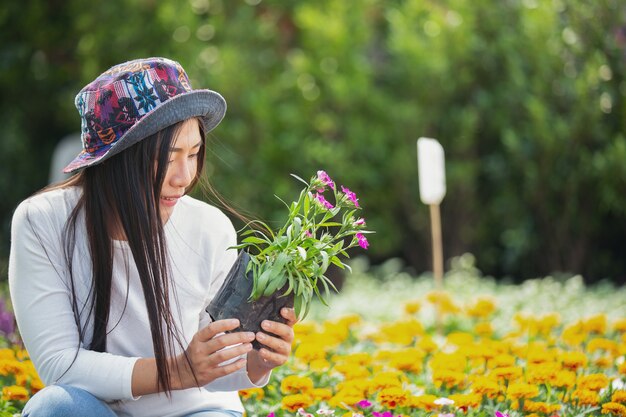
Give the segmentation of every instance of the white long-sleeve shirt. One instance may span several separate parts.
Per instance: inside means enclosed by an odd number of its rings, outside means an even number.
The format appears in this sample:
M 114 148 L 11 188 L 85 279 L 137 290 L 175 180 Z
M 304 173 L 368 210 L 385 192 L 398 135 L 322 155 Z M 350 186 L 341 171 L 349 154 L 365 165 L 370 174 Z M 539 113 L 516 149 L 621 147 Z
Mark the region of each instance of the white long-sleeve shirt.
M 18 205 L 13 218 L 9 272 L 10 292 L 17 322 L 23 341 L 40 376 L 46 384 L 67 384 L 84 389 L 107 402 L 119 416 L 179 416 L 209 408 L 219 408 L 244 411 L 236 390 L 255 386 L 249 379 L 245 368 L 201 388 L 173 391 L 170 399 L 163 393 L 132 398 L 131 379 L 134 365 L 138 358 L 154 356 L 148 316 L 139 277 L 128 244 L 123 241 L 114 241 L 114 255 L 111 309 L 107 329 L 107 351 L 102 353 L 88 350 L 93 330 L 93 318 L 81 315 L 81 326 L 86 325 L 85 341 L 79 345 L 79 338 L 71 303 L 71 290 L 68 269 L 64 256 L 63 232 L 66 222 L 80 195 L 80 187 L 70 187 L 37 194 Z M 171 266 L 171 278 L 174 285 L 170 296 L 171 308 L 175 324 L 183 336 L 184 349 L 197 331 L 212 320 L 204 310 L 219 288 L 236 257 L 236 251 L 226 249 L 236 244 L 236 235 L 230 220 L 218 209 L 185 195 L 180 199 L 164 228 Z M 79 216 L 72 266 L 79 309 L 87 300 L 92 276 L 92 269 L 83 215 Z

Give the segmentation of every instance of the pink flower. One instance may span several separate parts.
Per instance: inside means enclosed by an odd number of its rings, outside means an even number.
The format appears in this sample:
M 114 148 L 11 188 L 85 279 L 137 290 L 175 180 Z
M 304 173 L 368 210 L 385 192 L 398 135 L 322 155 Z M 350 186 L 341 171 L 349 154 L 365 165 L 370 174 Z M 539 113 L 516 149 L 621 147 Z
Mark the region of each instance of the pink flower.
M 366 409 L 364 408 L 368 408 L 372 406 L 372 403 L 366 399 L 359 401 L 356 405 L 361 408 Z
M 326 185 L 330 186 L 330 188 L 335 189 L 335 184 L 334 182 L 325 171 L 321 170 L 318 170 L 320 171 L 317 171 L 317 178 Z
M 305 230 L 304 233 L 307 238 L 309 238 L 313 237 L 312 233 L 309 230 Z
M 334 415 L 335 411 L 336 410 L 326 409 L 319 409 L 316 413 L 319 415 L 326 415 L 330 416 Z
M 364 235 L 360 233 L 356 233 L 356 235 L 355 235 L 358 240 L 358 245 L 364 249 L 368 249 L 369 243 Z
M 509 415 L 504 413 L 502 413 L 498 411 L 495 412 L 495 417 L 509 417 Z
M 364 218 L 360 218 L 353 222 L 353 226 L 362 226 L 366 224 L 366 223 Z
M 274 412 L 270 412 L 266 417 L 275 417 L 275 413 Z
M 454 417 L 456 416 L 452 413 L 440 413 L 439 412 L 438 417 Z
M 341 186 L 343 192 L 349 200 L 351 200 L 354 205 L 358 208 L 359 207 L 358 200 L 355 193 L 351 191 L 347 188 L 343 186 Z
M 334 208 L 334 206 L 324 198 L 321 194 L 317 193 L 316 194 L 314 199 L 324 207 L 329 210 Z
M 304 417 L 314 417 L 314 415 L 307 412 L 302 408 L 300 408 L 297 410 L 297 414 Z
M 372 412 L 373 417 L 393 417 L 393 415 L 390 411 L 386 411 L 382 413 L 374 411 L 373 414 Z

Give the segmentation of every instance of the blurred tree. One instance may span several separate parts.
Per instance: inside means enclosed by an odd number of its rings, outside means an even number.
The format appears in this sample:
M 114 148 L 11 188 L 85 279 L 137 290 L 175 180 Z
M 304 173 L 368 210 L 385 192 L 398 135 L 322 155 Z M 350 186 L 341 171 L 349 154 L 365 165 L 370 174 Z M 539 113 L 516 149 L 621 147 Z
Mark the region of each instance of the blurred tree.
M 141 56 L 162 55 L 181 61 L 196 85 L 221 91 L 229 103 L 227 118 L 212 136 L 207 168 L 214 184 L 235 205 L 271 221 L 280 219 L 284 211 L 274 194 L 289 199 L 299 187 L 288 174 L 308 176 L 321 168 L 358 193 L 374 231 L 370 254 L 375 261 L 400 255 L 419 271 L 430 268 L 428 211 L 418 200 L 415 141 L 420 135 L 439 138 L 447 152 L 448 191 L 443 207 L 445 257 L 472 251 L 485 273 L 523 278 L 558 271 L 583 273 L 589 281 L 608 277 L 625 282 L 626 186 L 626 16 L 618 0 L 583 1 L 489 0 L 389 0 L 310 0 L 296 1 L 153 0 L 111 1 L 91 4 L 34 0 L 25 4 L 9 4 L 0 11 L 0 84 L 3 90 L 0 118 L 5 131 L 0 154 L 0 182 L 5 198 L 0 204 L 3 225 L 2 254 L 7 254 L 9 217 L 17 202 L 45 184 L 49 157 L 57 140 L 79 128 L 72 97 L 84 84 L 112 64 Z

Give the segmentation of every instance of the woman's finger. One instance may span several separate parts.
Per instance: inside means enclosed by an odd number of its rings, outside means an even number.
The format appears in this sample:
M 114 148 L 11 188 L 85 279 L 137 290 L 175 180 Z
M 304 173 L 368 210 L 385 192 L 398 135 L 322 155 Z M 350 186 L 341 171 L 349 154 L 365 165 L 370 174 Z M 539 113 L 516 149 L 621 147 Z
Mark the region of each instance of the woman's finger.
M 291 344 L 282 339 L 271 336 L 259 331 L 256 335 L 256 338 L 260 343 L 269 348 L 273 351 L 287 356 L 291 353 Z
M 239 325 L 239 319 L 226 319 L 216 321 L 209 324 L 202 329 L 200 329 L 197 333 L 200 342 L 205 342 L 211 339 L 217 335 L 224 332 L 236 329 Z
M 293 328 L 289 325 L 268 320 L 264 320 L 261 324 L 261 327 L 266 331 L 274 334 L 287 342 L 291 344 L 294 337 L 294 333 Z
M 285 308 L 281 309 L 281 316 L 288 320 L 288 325 L 292 327 L 296 324 L 298 320 L 295 314 L 295 310 L 292 308 Z

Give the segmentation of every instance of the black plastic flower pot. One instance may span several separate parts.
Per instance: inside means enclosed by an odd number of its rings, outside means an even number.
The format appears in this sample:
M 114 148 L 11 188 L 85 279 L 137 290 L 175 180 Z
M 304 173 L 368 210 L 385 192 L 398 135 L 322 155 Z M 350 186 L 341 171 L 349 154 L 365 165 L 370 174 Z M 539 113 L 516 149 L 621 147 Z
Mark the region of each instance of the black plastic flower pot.
M 249 300 L 253 286 L 253 277 L 252 270 L 246 275 L 246 268 L 251 259 L 246 251 L 241 251 L 219 290 L 206 309 L 213 321 L 234 318 L 240 320 L 240 326 L 235 331 L 268 332 L 261 328 L 261 321 L 268 320 L 284 323 L 288 321 L 281 316 L 280 312 L 283 307 L 294 307 L 294 294 L 284 295 L 285 289 L 280 289 L 268 296 L 263 296 L 256 300 Z M 259 350 L 262 346 L 256 339 L 253 343 L 254 349 Z

